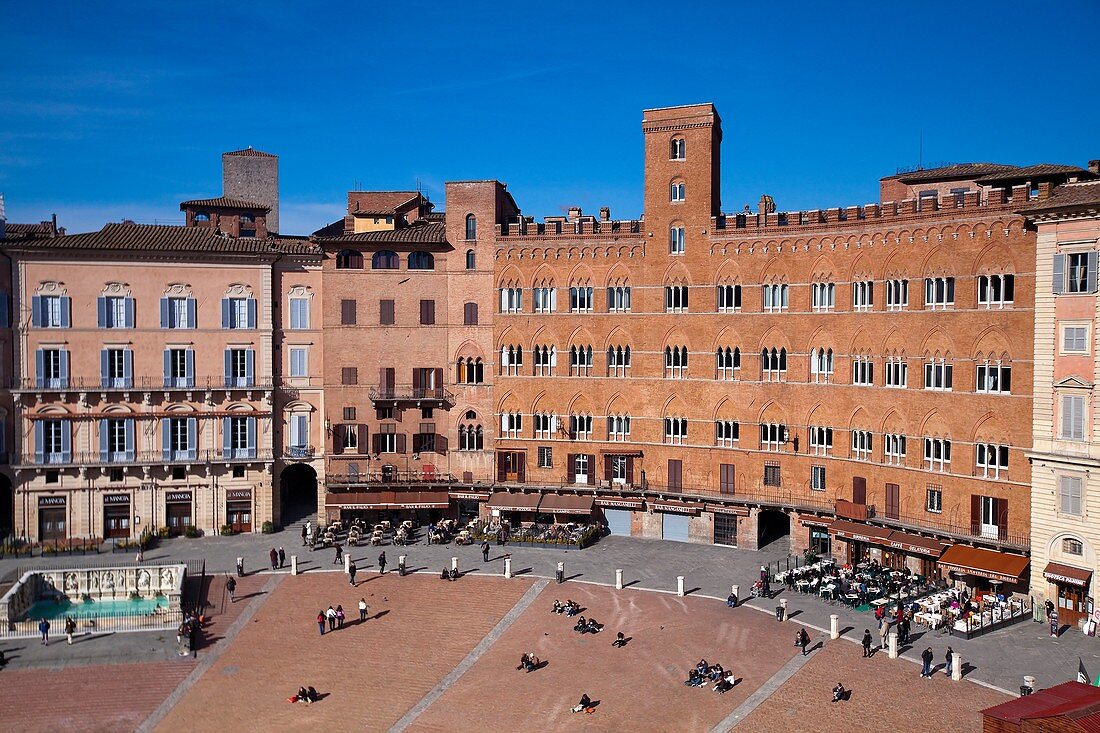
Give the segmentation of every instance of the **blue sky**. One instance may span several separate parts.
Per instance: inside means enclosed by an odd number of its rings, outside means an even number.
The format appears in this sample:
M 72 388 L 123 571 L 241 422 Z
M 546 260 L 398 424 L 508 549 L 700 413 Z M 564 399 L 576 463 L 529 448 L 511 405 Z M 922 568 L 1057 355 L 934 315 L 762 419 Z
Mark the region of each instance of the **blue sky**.
M 411 189 L 418 182 L 441 205 L 445 180 L 496 178 L 506 182 L 525 214 L 542 217 L 576 204 L 591 212 L 607 204 L 617 219 L 642 213 L 641 109 L 712 100 L 723 117 L 723 208 L 729 212 L 770 193 L 782 210 L 855 204 L 877 200 L 877 179 L 918 162 L 918 140 L 923 129 L 925 161 L 1057 162 L 1081 165 L 1100 154 L 1100 57 L 1092 42 L 1100 17 L 1099 2 L 895 3 L 557 3 L 377 2 L 354 3 L 4 3 L 0 55 L 0 182 L 10 221 L 38 221 L 55 212 L 70 231 L 94 230 L 108 220 L 180 221 L 179 200 L 221 193 L 220 152 L 250 145 L 280 155 L 282 232 L 306 233 L 340 216 L 348 188 Z

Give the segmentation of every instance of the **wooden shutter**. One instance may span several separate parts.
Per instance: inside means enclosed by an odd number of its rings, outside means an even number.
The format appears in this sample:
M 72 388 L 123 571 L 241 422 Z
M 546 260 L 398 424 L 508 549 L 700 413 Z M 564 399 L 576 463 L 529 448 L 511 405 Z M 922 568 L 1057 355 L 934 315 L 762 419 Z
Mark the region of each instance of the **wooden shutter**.
M 971 495 L 971 533 L 976 536 L 980 533 L 981 517 L 981 501 L 982 497 L 979 495 Z
M 497 481 L 502 482 L 506 481 L 507 477 L 507 453 L 498 451 L 496 454 L 497 464 Z
M 435 368 L 433 371 L 433 378 L 434 396 L 442 397 L 443 393 L 443 368 Z
M 597 469 L 596 462 L 596 455 L 592 454 L 588 454 L 587 457 L 588 461 L 587 484 L 590 485 L 595 485 L 595 474 Z
M 418 368 L 413 368 L 412 373 L 412 385 L 414 398 L 422 396 L 422 371 Z
M 566 469 L 565 483 L 570 484 L 574 483 L 575 479 L 575 454 L 567 454 Z
M 1095 293 L 1097 289 L 1097 274 L 1098 252 L 1094 250 L 1087 252 L 1086 292 L 1091 293 Z
M 521 452 L 512 453 L 516 468 L 518 482 L 523 483 L 525 482 L 525 453 Z
M 368 449 L 368 426 L 365 424 L 357 424 L 355 427 L 357 431 L 357 452 L 360 454 L 366 454 L 370 452 Z
M 604 463 L 604 481 L 610 485 L 612 478 L 612 463 L 613 457 L 609 455 L 603 455 Z
M 478 325 L 478 304 L 474 302 L 464 304 L 464 325 L 469 325 L 474 326 Z
M 889 518 L 898 519 L 900 511 L 900 487 L 896 484 L 888 483 L 885 485 L 886 491 L 886 516 Z
M 352 299 L 343 299 L 341 302 L 341 325 L 355 325 L 357 320 L 356 305 L 356 301 Z
M 391 393 L 395 390 L 395 368 L 386 368 L 384 371 L 384 376 L 386 389 Z
M 731 494 L 735 493 L 735 464 L 720 464 L 720 493 L 727 494 Z
M 402 454 L 406 452 L 406 435 L 403 433 L 398 433 L 396 436 L 396 452 Z
M 357 374 L 357 367 L 343 367 L 341 374 L 342 385 L 354 385 L 358 383 Z
M 390 299 L 379 300 L 380 316 L 380 325 L 391 325 L 395 324 L 395 307 L 394 300 Z
M 998 529 L 999 539 L 1004 540 L 1007 538 L 1008 521 L 1008 500 L 1003 498 L 995 499 L 995 519 Z
M 377 454 L 381 453 L 382 433 L 375 433 L 372 438 L 372 453 Z
M 634 458 L 629 456 L 626 459 L 626 483 L 632 485 L 634 480 Z
M 338 424 L 334 426 L 333 435 L 333 454 L 342 454 L 344 451 L 345 433 L 347 426 L 343 424 Z
M 866 478 L 857 476 L 853 478 L 853 503 L 862 505 L 866 503 Z
M 668 489 L 679 492 L 682 488 L 682 461 L 677 459 L 670 459 L 668 462 Z

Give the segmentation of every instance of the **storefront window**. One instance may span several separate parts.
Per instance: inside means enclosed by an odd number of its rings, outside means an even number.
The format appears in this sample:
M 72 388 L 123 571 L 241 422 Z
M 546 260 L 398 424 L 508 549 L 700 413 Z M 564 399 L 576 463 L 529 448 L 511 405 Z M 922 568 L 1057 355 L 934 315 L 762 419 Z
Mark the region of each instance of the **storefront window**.
M 820 558 L 829 557 L 831 554 L 831 538 L 826 529 L 810 528 L 810 536 L 809 549 Z

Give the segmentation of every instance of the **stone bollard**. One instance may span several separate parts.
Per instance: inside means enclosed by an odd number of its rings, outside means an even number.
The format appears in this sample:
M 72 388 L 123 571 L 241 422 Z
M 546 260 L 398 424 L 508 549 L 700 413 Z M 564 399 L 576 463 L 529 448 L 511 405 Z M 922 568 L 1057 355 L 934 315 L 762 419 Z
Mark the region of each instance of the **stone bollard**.
M 564 562 L 558 562 L 557 565 L 555 577 L 558 584 L 564 583 L 565 578 L 565 566 Z
M 623 579 L 623 569 L 616 569 L 616 578 L 615 587 L 620 590 L 624 588 Z
M 898 636 L 896 632 L 892 632 L 888 634 L 888 659 L 898 659 Z
M 963 677 L 962 672 L 962 656 L 957 652 L 953 652 L 952 659 L 951 679 L 955 681 L 961 681 Z
M 787 608 L 788 602 L 786 598 L 782 598 L 779 602 L 780 603 L 781 615 L 777 620 L 782 621 L 787 621 Z
M 399 558 L 398 568 L 400 577 L 405 577 L 407 570 L 407 564 L 406 566 L 407 556 L 405 555 L 400 555 Z
M 350 554 L 343 554 L 344 568 L 344 573 L 347 574 L 350 572 L 350 563 L 351 561 Z
M 677 576 L 677 595 L 681 597 L 685 596 L 685 576 Z
M 838 639 L 840 635 L 839 626 L 839 615 L 833 613 L 830 617 L 830 639 L 834 640 Z
M 457 572 L 458 568 L 458 558 L 456 557 L 452 557 L 451 560 L 451 569 Z
M 506 557 L 504 563 L 504 578 L 512 578 L 511 557 Z
M 290 570 L 291 575 L 298 575 L 297 559 L 297 555 L 291 555 L 291 572 Z

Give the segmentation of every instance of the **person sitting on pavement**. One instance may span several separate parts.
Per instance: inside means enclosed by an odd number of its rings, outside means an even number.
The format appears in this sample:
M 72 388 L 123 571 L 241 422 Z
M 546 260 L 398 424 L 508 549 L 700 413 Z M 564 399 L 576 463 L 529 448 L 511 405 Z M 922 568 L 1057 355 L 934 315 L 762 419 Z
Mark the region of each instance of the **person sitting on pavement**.
M 617 633 L 616 638 L 612 643 L 612 646 L 620 648 L 624 647 L 626 644 L 625 634 L 621 631 Z
M 565 611 L 565 607 L 561 604 L 559 600 L 555 599 L 552 610 L 551 612 L 557 614 L 561 614 Z
M 719 679 L 716 683 L 713 688 L 716 693 L 723 694 L 733 688 L 735 679 L 733 674 L 730 674 Z
M 717 663 L 709 668 L 708 678 L 713 681 L 717 681 L 725 676 L 725 671 L 721 664 Z
M 454 581 L 458 579 L 458 573 L 457 569 L 452 567 L 449 573 L 449 580 Z
M 521 663 L 516 669 L 518 670 L 523 669 L 528 673 L 535 670 L 541 662 L 533 653 L 524 653 L 521 658 Z
M 583 634 L 587 627 L 587 623 L 585 617 L 582 615 L 574 626 L 573 630 Z
M 696 669 L 700 675 L 705 675 L 708 669 L 709 669 L 709 665 L 704 657 L 696 664 Z
M 565 609 L 565 614 L 569 617 L 575 616 L 579 613 L 580 607 L 577 603 L 570 599 L 568 599 L 564 607 Z
M 848 692 L 839 681 L 833 689 L 833 695 L 832 702 L 838 702 L 842 700 Z
M 735 608 L 737 606 L 738 600 L 737 596 L 731 592 L 727 598 L 727 607 L 731 608 Z
M 585 628 L 581 633 L 590 633 L 594 634 L 598 633 L 602 630 L 603 626 L 597 622 L 594 618 L 588 620 L 588 622 Z
M 449 576 L 448 571 L 445 567 L 441 572 L 440 579 L 445 580 L 450 580 Z
M 573 714 L 574 713 L 590 710 L 592 701 L 586 693 L 581 695 L 581 698 L 577 705 L 570 709 Z
M 704 684 L 706 680 L 705 676 L 701 673 L 698 668 L 692 668 L 689 672 L 689 678 L 683 683 L 688 686 L 700 686 Z

